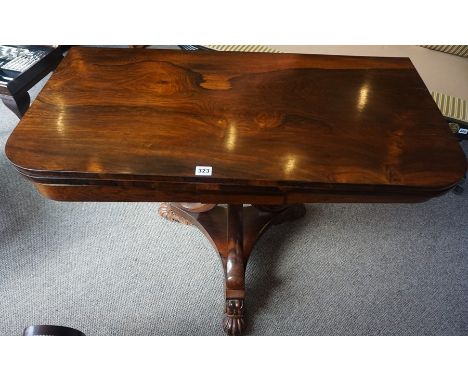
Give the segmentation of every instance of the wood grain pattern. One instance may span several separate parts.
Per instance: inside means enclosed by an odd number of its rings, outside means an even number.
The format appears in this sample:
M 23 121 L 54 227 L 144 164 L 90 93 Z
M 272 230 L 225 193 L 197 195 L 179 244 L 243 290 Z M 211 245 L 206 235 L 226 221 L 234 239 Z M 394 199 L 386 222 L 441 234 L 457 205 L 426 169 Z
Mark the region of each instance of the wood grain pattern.
M 9 139 L 6 148 L 7 156 L 23 175 L 34 181 L 45 196 L 58 200 L 118 200 L 127 201 L 164 200 L 211 203 L 241 203 L 274 204 L 323 201 L 379 201 L 383 202 L 422 201 L 445 192 L 457 183 L 466 171 L 466 159 L 425 86 L 409 59 L 282 54 L 218 52 L 192 52 L 120 49 L 72 48 Z M 194 176 L 195 165 L 213 166 L 212 177 Z
M 72 48 L 7 142 L 6 154 L 22 175 L 30 179 L 45 197 L 63 201 L 168 201 L 180 203 L 163 204 L 159 212 L 166 218 L 198 227 L 210 241 L 221 257 L 225 278 L 225 317 L 222 328 L 229 334 L 241 334 L 245 325 L 245 269 L 254 244 L 270 225 L 301 217 L 306 212 L 301 202 L 419 202 L 444 193 L 458 182 L 466 170 L 466 161 L 462 151 L 409 59 L 222 52 L 190 52 L 131 49 Z M 212 166 L 213 176 L 195 176 L 195 166 Z M 213 205 L 227 203 L 227 208 Z

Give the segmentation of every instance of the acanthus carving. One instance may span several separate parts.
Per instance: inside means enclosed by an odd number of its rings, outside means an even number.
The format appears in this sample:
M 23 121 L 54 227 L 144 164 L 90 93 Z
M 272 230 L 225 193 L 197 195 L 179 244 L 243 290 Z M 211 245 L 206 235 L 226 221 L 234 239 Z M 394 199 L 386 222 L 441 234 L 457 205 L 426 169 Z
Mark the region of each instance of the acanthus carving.
M 225 316 L 223 320 L 223 328 L 226 334 L 231 335 L 241 335 L 245 328 L 244 311 L 244 299 L 227 299 L 226 302 Z
M 175 221 L 186 225 L 192 225 L 192 223 L 187 219 L 181 215 L 177 213 L 177 211 L 172 208 L 170 204 L 171 203 L 161 203 L 158 210 L 159 215 L 166 219 L 171 221 Z

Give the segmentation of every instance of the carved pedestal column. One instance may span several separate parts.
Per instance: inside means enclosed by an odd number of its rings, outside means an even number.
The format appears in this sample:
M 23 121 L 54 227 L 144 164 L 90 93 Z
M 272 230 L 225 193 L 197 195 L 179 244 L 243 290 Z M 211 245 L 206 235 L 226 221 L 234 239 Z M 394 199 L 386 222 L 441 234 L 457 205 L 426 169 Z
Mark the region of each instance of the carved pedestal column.
M 245 271 L 248 259 L 255 243 L 271 224 L 278 224 L 288 220 L 293 220 L 303 216 L 306 212 L 303 204 L 279 206 L 254 206 L 244 207 L 240 204 L 235 204 L 224 207 L 213 205 L 205 205 L 197 203 L 162 203 L 159 208 L 160 215 L 170 220 L 197 226 L 210 241 L 221 257 L 225 276 L 225 316 L 223 320 L 224 331 L 229 335 L 240 335 L 245 327 L 244 309 L 245 303 Z

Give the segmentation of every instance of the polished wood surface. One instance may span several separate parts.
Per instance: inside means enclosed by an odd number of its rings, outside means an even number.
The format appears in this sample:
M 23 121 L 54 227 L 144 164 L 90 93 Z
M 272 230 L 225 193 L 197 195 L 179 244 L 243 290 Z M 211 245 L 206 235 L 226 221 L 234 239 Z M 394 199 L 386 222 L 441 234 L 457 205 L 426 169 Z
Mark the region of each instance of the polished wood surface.
M 6 154 L 20 172 L 34 182 L 44 195 L 56 200 L 131 201 L 171 200 L 180 202 L 277 204 L 307 202 L 377 202 L 412 202 L 425 200 L 451 189 L 465 173 L 467 161 L 421 79 L 409 59 L 285 54 L 218 52 L 189 52 L 137 49 L 72 48 L 11 136 L 6 147 Z M 212 166 L 213 176 L 195 176 L 195 166 Z
M 63 201 L 171 201 L 160 206 L 160 214 L 165 218 L 198 227 L 210 241 L 221 257 L 225 278 L 225 316 L 222 327 L 229 334 L 241 334 L 245 326 L 245 269 L 254 244 L 270 225 L 302 216 L 305 210 L 301 202 L 419 202 L 444 193 L 458 182 L 467 169 L 465 157 L 411 62 L 404 58 L 383 58 L 223 52 L 190 52 L 132 49 L 72 48 L 7 142 L 6 154 L 19 171 L 32 182 L 45 197 Z M 195 176 L 195 166 L 212 166 L 212 176 Z M 225 202 L 227 207 L 215 206 Z

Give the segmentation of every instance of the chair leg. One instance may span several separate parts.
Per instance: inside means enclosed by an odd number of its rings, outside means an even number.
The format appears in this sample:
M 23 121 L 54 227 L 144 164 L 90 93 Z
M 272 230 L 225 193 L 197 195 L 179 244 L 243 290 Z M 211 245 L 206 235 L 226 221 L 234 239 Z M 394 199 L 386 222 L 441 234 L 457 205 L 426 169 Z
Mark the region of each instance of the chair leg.
M 24 329 L 23 336 L 85 336 L 85 334 L 78 330 L 69 327 L 49 325 L 33 325 Z

